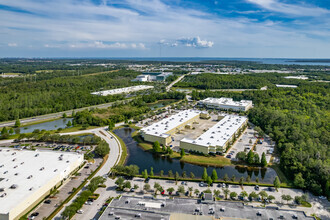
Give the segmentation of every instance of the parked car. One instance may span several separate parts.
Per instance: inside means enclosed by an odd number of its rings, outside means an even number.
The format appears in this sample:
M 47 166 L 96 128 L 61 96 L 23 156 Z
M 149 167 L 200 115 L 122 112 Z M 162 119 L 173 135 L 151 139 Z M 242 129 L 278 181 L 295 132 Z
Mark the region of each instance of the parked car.
M 51 204 L 51 200 L 48 199 L 47 201 L 46 199 L 44 203 L 49 204 Z

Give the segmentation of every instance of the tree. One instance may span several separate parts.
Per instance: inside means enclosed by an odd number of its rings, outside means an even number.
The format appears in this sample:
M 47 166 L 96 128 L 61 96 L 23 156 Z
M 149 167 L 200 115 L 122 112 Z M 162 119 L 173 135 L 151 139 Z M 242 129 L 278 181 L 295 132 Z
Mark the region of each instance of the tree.
M 195 176 L 193 172 L 190 172 L 190 178 L 193 179 L 195 178 Z
M 305 186 L 305 182 L 304 178 L 303 178 L 301 173 L 297 173 L 299 174 L 295 174 L 294 181 L 294 185 L 300 188 L 304 188 Z
M 154 176 L 153 167 L 150 167 L 150 175 L 151 177 Z
M 247 156 L 247 160 L 248 164 L 253 164 L 254 162 L 254 154 L 252 150 L 250 150 Z
M 257 193 L 253 191 L 253 193 L 252 191 L 249 195 L 249 198 L 254 199 L 258 197 L 258 194 Z
M 62 117 L 65 118 L 67 118 L 67 114 L 65 113 L 63 113 Z
M 217 180 L 218 178 L 218 177 L 217 173 L 215 169 L 213 169 L 212 173 L 211 178 L 213 182 Z
M 70 119 L 66 125 L 67 127 L 71 127 L 72 125 L 71 121 L 70 122 Z
M 19 119 L 17 118 L 15 122 L 15 127 L 17 127 L 15 128 L 20 127 L 21 124 Z
M 285 194 L 281 196 L 282 199 L 286 201 L 287 201 L 287 203 L 293 199 L 291 196 L 292 195 L 285 195 Z
M 250 139 L 249 142 L 249 144 L 252 144 L 252 139 Z
M 171 170 L 168 171 L 168 176 L 171 177 L 173 177 L 173 171 Z
M 258 194 L 261 196 L 262 200 L 264 200 L 264 198 L 268 197 L 268 194 L 263 190 Z
M 226 201 L 230 192 L 229 189 L 225 188 L 224 190 L 223 188 L 223 192 L 225 196 Z
M 231 181 L 234 182 L 235 182 L 236 176 L 233 174 L 231 178 Z
M 131 187 L 131 182 L 129 181 L 125 181 L 123 186 L 124 190 L 125 188 L 130 189 Z
M 219 191 L 221 190 L 217 190 L 215 188 L 213 192 L 216 197 L 219 197 L 221 192 Z
M 257 177 L 256 179 L 256 183 L 259 183 L 259 178 Z
M 118 187 L 121 191 L 124 183 L 124 179 L 122 177 L 118 177 L 118 178 L 115 183 Z
M 97 146 L 94 151 L 95 151 L 95 153 L 101 157 L 103 157 L 109 153 L 110 151 L 109 144 L 107 142 L 103 141 L 101 141 Z
M 263 151 L 261 161 L 261 166 L 263 167 L 267 166 L 267 162 L 265 153 Z
M 184 193 L 185 191 L 184 186 L 180 185 L 182 186 L 179 186 L 177 191 L 180 193 Z
M 197 197 L 198 196 L 200 192 L 197 188 L 196 190 L 195 188 L 194 193 Z
M 207 177 L 207 183 L 209 187 L 212 183 L 213 182 L 210 176 Z
M 224 178 L 223 178 L 226 183 L 229 179 L 228 174 L 227 176 L 227 172 L 224 176 Z
M 272 200 L 275 200 L 275 197 L 273 195 L 269 195 L 268 198 L 269 201 L 272 202 Z
M 255 152 L 254 157 L 254 164 L 259 165 L 260 163 L 260 158 L 257 152 L 256 154 Z
M 161 170 L 160 173 L 161 178 L 164 174 L 164 170 Z
M 237 195 L 237 193 L 235 192 L 231 192 L 230 195 L 231 200 L 232 199 L 236 199 Z
M 14 131 L 14 129 L 12 128 L 9 129 L 9 134 L 12 135 L 13 135 Z
M 248 175 L 246 178 L 246 182 L 249 183 L 251 181 L 251 177 Z
M 182 147 L 181 150 L 180 154 L 181 158 L 185 156 L 185 151 Z
M 143 178 L 146 179 L 148 178 L 148 172 L 146 168 L 142 173 Z
M 239 183 L 242 187 L 244 182 L 244 177 L 241 177 L 239 181 Z
M 134 188 L 136 191 L 139 187 L 137 184 L 134 184 Z
M 276 176 L 274 182 L 273 183 L 276 190 L 278 190 L 279 187 L 280 189 L 280 184 L 281 184 L 279 179 L 278 176 Z
M 171 194 L 176 190 L 172 187 L 168 188 L 167 191 Z
M 156 195 L 158 190 L 161 191 L 159 189 L 161 188 L 160 184 L 156 182 L 155 181 L 154 186 L 155 193 Z
M 160 145 L 158 141 L 157 141 L 153 143 L 153 150 L 156 152 L 160 152 L 161 150 Z
M 178 181 L 180 176 L 179 177 L 179 173 L 177 171 L 175 174 L 175 180 Z
M 193 188 L 194 187 L 188 187 L 189 194 L 190 198 L 192 196 Z
M 235 158 L 241 161 L 246 161 L 247 156 L 245 152 L 243 151 L 237 153 Z
M 186 178 L 187 174 L 186 176 L 186 171 L 183 171 L 182 173 L 182 177 L 185 178 Z
M 151 187 L 150 188 L 150 184 L 146 183 L 143 188 L 145 191 L 149 191 Z
M 242 191 L 240 194 L 240 195 L 243 199 L 244 201 L 244 198 L 248 196 L 248 193 L 246 191 Z
M 204 173 L 203 171 L 202 179 L 205 181 L 207 181 L 208 173 L 207 175 L 207 170 L 208 169 L 204 168 Z

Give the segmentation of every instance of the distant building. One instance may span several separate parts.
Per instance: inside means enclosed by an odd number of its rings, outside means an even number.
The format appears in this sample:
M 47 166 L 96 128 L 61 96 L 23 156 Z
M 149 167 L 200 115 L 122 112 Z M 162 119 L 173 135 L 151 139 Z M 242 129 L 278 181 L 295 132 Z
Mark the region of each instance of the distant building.
M 62 152 L 44 151 L 36 151 L 0 149 L 0 171 L 1 175 L 0 182 L 0 220 L 9 220 L 18 219 L 28 211 L 39 203 L 43 199 L 54 189 L 58 186 L 74 172 L 77 170 L 82 163 L 84 159 L 82 154 Z
M 225 97 L 219 98 L 210 98 L 210 97 L 203 100 L 199 101 L 198 105 L 204 106 L 208 108 L 223 110 L 243 111 L 246 111 L 253 107 L 252 102 L 251 100 L 247 100 L 235 101 L 234 102 L 232 98 L 223 98 Z
M 154 86 L 140 85 L 136 86 L 134 86 L 121 88 L 109 90 L 100 91 L 91 93 L 93 95 L 100 95 L 102 96 L 113 95 L 125 93 L 129 93 L 139 91 L 141 90 L 152 89 L 154 88 Z
M 295 85 L 282 85 L 276 84 L 276 87 L 281 88 L 296 88 L 299 86 Z
M 155 81 L 165 81 L 167 77 L 174 74 L 171 72 L 145 72 L 141 75 L 139 75 L 134 79 L 132 81 L 148 82 Z

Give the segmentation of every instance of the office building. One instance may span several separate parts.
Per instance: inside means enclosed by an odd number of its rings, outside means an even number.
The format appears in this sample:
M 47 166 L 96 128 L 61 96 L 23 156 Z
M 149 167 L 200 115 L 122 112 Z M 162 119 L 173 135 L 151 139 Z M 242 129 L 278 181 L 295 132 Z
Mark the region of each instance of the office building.
M 198 104 L 201 106 L 204 106 L 208 108 L 222 110 L 242 111 L 246 111 L 253 107 L 252 102 L 253 101 L 247 100 L 235 101 L 234 102 L 232 98 L 223 98 L 225 97 L 217 98 L 210 98 L 210 97 L 200 101 L 199 102 Z

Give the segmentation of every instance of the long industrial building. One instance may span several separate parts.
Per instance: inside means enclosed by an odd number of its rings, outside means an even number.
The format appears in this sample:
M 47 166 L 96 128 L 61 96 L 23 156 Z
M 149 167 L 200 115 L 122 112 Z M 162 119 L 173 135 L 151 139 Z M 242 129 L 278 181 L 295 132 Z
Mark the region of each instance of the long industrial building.
M 208 108 L 223 110 L 243 111 L 246 111 L 253 107 L 252 102 L 251 100 L 247 100 L 235 101 L 234 102 L 232 98 L 227 98 L 223 97 L 219 98 L 212 98 L 210 97 L 203 100 L 199 101 L 198 105 L 204 106 Z
M 141 90 L 152 89 L 154 88 L 154 86 L 140 85 L 136 86 L 134 86 L 122 88 L 115 89 L 109 90 L 100 91 L 91 93 L 93 95 L 98 95 L 102 96 L 113 95 L 125 93 L 129 93 L 139 91 Z
M 142 129 L 141 130 L 141 134 L 145 141 L 152 142 L 156 142 L 157 140 L 160 144 L 164 145 L 168 145 L 172 140 L 172 139 L 171 135 L 185 128 L 185 126 L 195 121 L 199 118 L 201 113 L 200 111 L 192 110 L 186 110 L 178 113 L 168 118 L 162 120 L 149 126 Z
M 223 153 L 226 149 L 228 143 L 233 139 L 234 135 L 237 135 L 238 131 L 244 127 L 247 124 L 248 120 L 246 117 L 242 116 L 231 115 L 227 115 L 221 119 L 221 120 L 208 130 L 204 133 L 194 140 L 185 138 L 180 141 L 180 148 L 190 151 L 200 152 L 205 154 L 214 153 Z
M 83 154 L 46 151 L 35 151 L 4 149 L 0 149 L 0 220 L 9 220 L 18 219 L 37 204 L 54 189 L 58 186 L 76 170 L 78 169 L 83 162 Z

